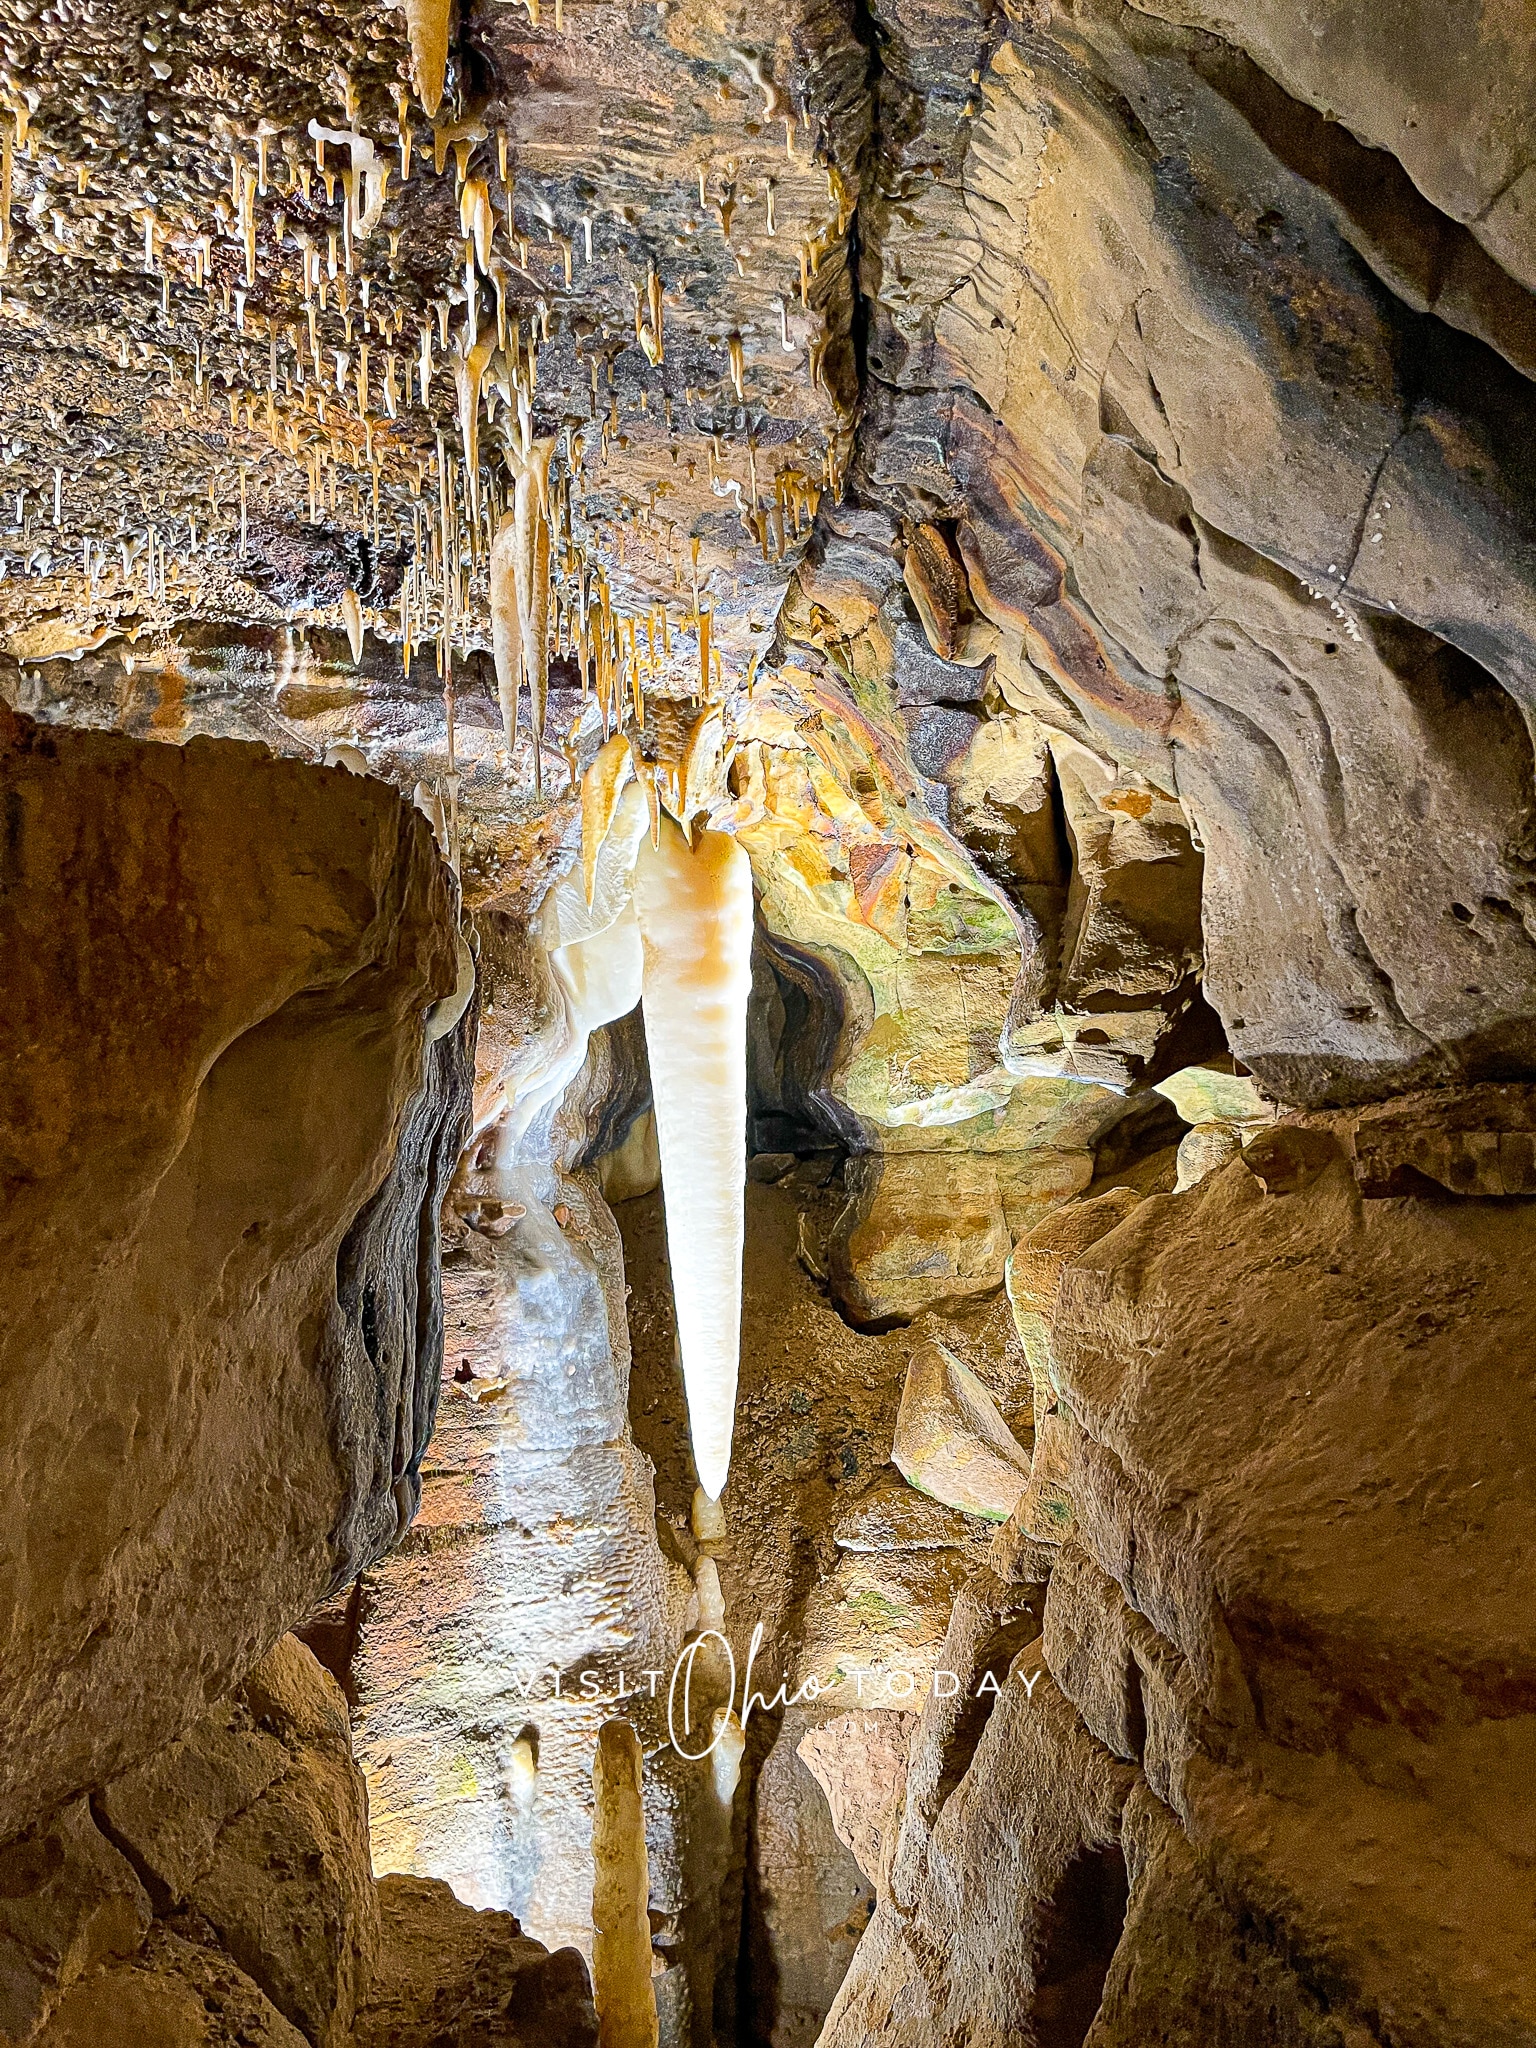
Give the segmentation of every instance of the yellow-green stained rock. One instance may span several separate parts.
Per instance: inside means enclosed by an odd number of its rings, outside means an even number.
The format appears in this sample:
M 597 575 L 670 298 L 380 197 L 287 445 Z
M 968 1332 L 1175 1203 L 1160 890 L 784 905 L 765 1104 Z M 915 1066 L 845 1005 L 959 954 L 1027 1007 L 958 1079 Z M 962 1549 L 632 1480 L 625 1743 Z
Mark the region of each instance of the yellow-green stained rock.
M 1011 1513 L 1029 1479 L 1030 1459 L 1008 1429 L 994 1401 L 975 1374 L 941 1344 L 928 1342 L 915 1349 L 909 1366 L 893 1446 L 893 1460 L 911 1484 L 948 1506 L 1002 1521 Z
M 931 1687 L 956 1595 L 975 1566 L 974 1553 L 955 1549 L 881 1556 L 874 1554 L 841 1555 L 835 1574 L 817 1584 L 805 1608 L 803 1650 L 792 1674 L 794 1690 L 818 1705 L 902 1710 L 921 1704 Z
M 1272 1121 L 1275 1110 L 1261 1095 L 1254 1077 L 1222 1071 L 1213 1066 L 1190 1066 L 1155 1084 L 1157 1091 L 1170 1101 L 1183 1119 L 1191 1125 L 1214 1122 L 1247 1123 Z
M 856 1322 L 875 1324 L 908 1320 L 927 1309 L 960 1303 L 998 1290 L 1014 1241 L 1087 1186 L 1092 1177 L 1093 1157 L 1087 1150 L 1063 1152 L 1043 1147 L 1018 1153 L 915 1153 L 850 1161 L 846 1174 L 850 1200 L 834 1231 L 829 1272 L 836 1296 Z
M 1186 1192 L 1239 1155 L 1242 1148 L 1240 1128 L 1223 1120 L 1199 1123 L 1186 1133 L 1178 1147 L 1176 1192 Z

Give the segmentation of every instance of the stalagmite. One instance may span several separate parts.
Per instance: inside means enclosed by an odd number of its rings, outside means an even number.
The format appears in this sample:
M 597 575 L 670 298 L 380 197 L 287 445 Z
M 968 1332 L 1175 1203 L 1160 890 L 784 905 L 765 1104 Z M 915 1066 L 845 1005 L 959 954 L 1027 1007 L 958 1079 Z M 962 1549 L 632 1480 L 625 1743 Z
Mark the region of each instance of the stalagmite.
M 527 1735 L 520 1735 L 512 1744 L 509 1752 L 507 1773 L 508 1787 L 514 1810 L 524 1818 L 531 1812 L 537 1787 L 537 1761 L 532 1742 Z
M 599 2020 L 599 2048 L 657 2048 L 659 2026 L 651 1973 L 652 1955 L 649 1913 L 649 1875 L 642 1796 L 642 1758 L 638 1737 L 628 1721 L 610 1720 L 600 1729 L 593 1769 L 594 1800 L 593 1989 Z
M 724 1705 L 716 1709 L 712 1722 L 713 1747 L 710 1753 L 714 1790 L 722 1807 L 728 1808 L 732 1805 L 740 1779 L 746 1744 L 745 1731 L 736 1713 Z
M 490 553 L 489 572 L 489 596 L 492 624 L 493 654 L 504 733 L 509 758 L 514 748 L 519 694 L 523 668 L 523 640 L 515 572 L 516 528 L 514 515 L 506 513 L 498 524 Z
M 718 1631 L 722 1629 L 726 1618 L 726 1608 L 719 1578 L 718 1567 L 713 1557 L 706 1555 L 699 1558 L 694 1568 L 695 1587 L 698 1601 L 698 1627 L 700 1631 Z
M 718 1500 L 729 1468 L 739 1353 L 745 1167 L 746 1043 L 753 905 L 751 868 L 744 850 L 728 835 L 705 829 L 691 850 L 678 826 L 664 818 L 658 848 L 640 847 L 635 869 L 635 901 L 644 947 L 644 1022 L 654 1090 L 673 1287 L 696 1468 L 705 1493 Z
M 724 1511 L 718 1500 L 711 1497 L 701 1487 L 695 1489 L 691 1505 L 690 1519 L 694 1537 L 699 1544 L 705 1546 L 717 1546 L 724 1543 L 727 1537 L 727 1526 Z
M 412 61 L 413 79 L 419 99 L 429 120 L 434 120 L 442 100 L 446 71 L 449 30 L 452 0 L 403 0 Z

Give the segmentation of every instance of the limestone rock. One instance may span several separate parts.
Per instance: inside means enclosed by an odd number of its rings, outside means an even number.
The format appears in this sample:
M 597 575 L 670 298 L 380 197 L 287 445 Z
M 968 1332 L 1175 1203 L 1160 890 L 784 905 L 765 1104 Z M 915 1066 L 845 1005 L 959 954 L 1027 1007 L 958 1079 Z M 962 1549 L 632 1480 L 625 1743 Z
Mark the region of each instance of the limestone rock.
M 1197 1124 L 1184 1136 L 1178 1147 L 1176 1192 L 1183 1193 L 1239 1156 L 1243 1149 L 1239 1128 L 1229 1123 L 1212 1121 Z
M 0 1849 L 0 2041 L 7 2045 L 30 2041 L 55 2005 L 76 1981 L 113 1958 L 130 1955 L 139 1947 L 150 1924 L 150 1903 L 132 1866 L 100 1833 L 83 1798 Z
M 445 1880 L 468 1906 L 511 1911 L 532 1939 L 589 1955 L 593 1938 L 593 1749 L 601 1724 L 619 1711 L 634 1718 L 646 1751 L 650 1897 L 656 1920 L 657 2003 L 672 2040 L 687 2037 L 697 2011 L 711 2011 L 724 1886 L 716 1863 L 722 1815 L 709 1764 L 685 1764 L 668 1743 L 666 1682 L 698 1606 L 690 1573 L 658 1543 L 656 1473 L 629 1436 L 630 1336 L 622 1239 L 591 1170 L 573 1162 L 601 1156 L 616 1123 L 637 1109 L 636 1073 L 613 1030 L 596 1043 L 562 1099 L 542 1111 L 516 1164 L 499 1163 L 496 1129 L 468 1154 L 454 1197 L 520 1211 L 494 1239 L 471 1229 L 453 1252 L 443 1279 L 449 1337 L 442 1408 L 421 1515 L 403 1545 L 366 1579 L 352 1671 L 358 1755 L 368 1778 L 375 1868 Z M 498 990 L 507 988 L 516 948 L 507 945 Z M 651 1700 L 642 1673 L 657 1671 L 660 1696 Z M 655 1197 L 625 1205 L 655 1214 Z
M 1349 1148 L 1362 1192 L 1372 1198 L 1423 1192 L 1434 1186 L 1464 1197 L 1501 1197 L 1536 1193 L 1536 1091 L 1528 1085 L 1489 1085 L 1467 1090 L 1443 1090 L 1371 1105 L 1350 1117 L 1331 1121 Z
M 1002 2042 L 1023 2032 L 1041 1978 L 1072 1986 L 1056 2000 L 1085 2031 L 1094 1991 L 1113 1949 L 1125 1893 L 1115 1857 L 1121 1806 L 1134 1778 L 1086 1737 L 1044 1671 L 1038 1645 L 1039 1589 L 1009 1588 L 986 1570 L 977 1573 L 956 1602 L 941 1659 L 957 1680 L 953 1692 L 928 1699 L 911 1740 L 904 1802 L 883 1896 L 821 2036 L 827 2048 L 981 2039 Z
M 1291 1125 L 1282 1125 L 1260 1133 L 1241 1149 L 1243 1162 L 1270 1194 L 1298 1193 L 1342 1156 L 1342 1147 L 1330 1132 Z
M 884 1554 L 903 1551 L 958 1548 L 975 1539 L 981 1524 L 969 1515 L 922 1494 L 895 1478 L 879 1481 L 837 1520 L 832 1530 L 837 1548 L 848 1552 Z
M 370 1867 L 365 1786 L 352 1757 L 346 1708 L 338 1687 L 306 1648 L 291 1636 L 282 1640 L 226 1704 L 156 1756 L 106 1787 L 101 1806 L 107 1823 L 168 1908 L 190 1907 L 205 1919 L 231 1957 L 316 2048 L 337 2048 L 346 2040 L 369 1981 L 378 1949 L 378 1911 Z
M 940 1343 L 928 1342 L 914 1350 L 908 1370 L 892 1453 L 893 1461 L 912 1485 L 949 1506 L 999 1521 L 1009 1517 L 1029 1477 L 1029 1458 L 1011 1434 L 990 1395 L 974 1373 Z
M 1243 1126 L 1271 1121 L 1275 1110 L 1263 1097 L 1252 1077 L 1229 1071 L 1230 1060 L 1223 1065 L 1211 1064 L 1184 1068 L 1155 1083 L 1156 1091 L 1172 1103 L 1181 1118 L 1191 1126 L 1215 1122 Z
M 1073 1508 L 1069 1485 L 1070 1439 L 1068 1425 L 1059 1413 L 1060 1382 L 1051 1347 L 1051 1321 L 1063 1276 L 1073 1259 L 1131 1216 L 1144 1198 L 1131 1188 L 1111 1188 L 1101 1195 L 1071 1204 L 1044 1220 L 1017 1245 L 1009 1260 L 1007 1282 L 1013 1315 L 1029 1364 L 1034 1402 L 1035 1433 L 1029 1481 L 998 1539 L 1009 1570 L 1021 1565 L 1031 1546 L 1061 1544 L 1072 1530 Z
M 585 1964 L 571 1948 L 552 1953 L 522 1934 L 512 1914 L 493 1910 L 477 1911 L 457 1900 L 448 1885 L 430 1878 L 389 1875 L 378 1886 L 381 1923 L 379 1962 L 353 2037 L 355 2048 L 596 2048 L 597 2020 Z
M 1022 1319 L 1029 1316 L 1040 1318 L 1040 1334 L 1046 1337 L 1063 1275 L 1072 1260 L 1132 1214 L 1143 1198 L 1132 1188 L 1114 1188 L 1066 1206 L 1035 1226 L 1016 1246 L 1009 1260 L 1008 1294 L 1027 1352 L 1032 1339 Z
M 1198 1918 L 1222 1930 L 1210 1972 L 1178 1993 L 1163 2038 L 1176 2039 L 1202 2009 L 1248 2010 L 1243 1982 L 1267 1984 L 1304 2043 L 1324 2039 L 1314 1986 L 1327 1969 L 1333 2027 L 1368 2034 L 1384 2023 L 1426 2043 L 1514 2038 L 1531 2027 L 1531 1879 L 1523 1854 L 1530 1719 L 1507 1704 L 1528 1682 L 1528 1633 L 1512 1588 L 1525 1566 L 1532 1460 L 1520 1366 L 1530 1342 L 1531 1211 L 1525 1202 L 1363 1197 L 1342 1154 L 1294 1192 L 1272 1196 L 1238 1163 L 1183 1198 L 1154 1197 L 1065 1271 L 1052 1318 L 1052 1347 L 1069 1413 L 1076 1536 L 1052 1579 L 1044 1637 L 1052 1668 L 1101 1742 L 1136 1759 L 1150 1790 L 1180 1821 L 1194 1858 L 1149 1826 L 1132 1922 L 1150 1947 L 1152 1978 L 1140 1989 L 1129 1945 L 1099 2028 L 1106 2042 L 1140 2040 L 1154 1984 L 1180 1968 L 1170 1921 L 1198 1898 Z M 1247 1926 L 1243 1969 L 1233 1959 L 1235 1912 Z M 1499 1790 L 1497 1817 L 1465 1783 Z
M 877 1887 L 883 1882 L 885 1841 L 892 1839 L 905 1795 L 908 1747 L 918 1716 L 904 1713 L 864 1714 L 844 1714 L 811 1729 L 798 1741 L 797 1752 L 822 1789 L 839 1839 L 848 1847 L 869 1883 Z
M 914 1152 L 850 1161 L 844 1174 L 851 1196 L 833 1231 L 829 1270 L 836 1296 L 856 1322 L 878 1324 L 910 1319 L 925 1309 L 950 1307 L 999 1289 L 1013 1241 L 1053 1209 L 1087 1186 L 1092 1177 L 1092 1155 L 1086 1151 L 1057 1151 L 1043 1146 L 1020 1152 Z
M 1448 14 L 1414 0 L 1388 21 L 1366 10 L 1305 30 L 1283 6 L 1209 4 L 1209 0 L 1160 0 L 1146 11 L 1220 35 L 1244 49 L 1269 76 L 1375 148 L 1392 151 L 1401 159 L 1416 187 L 1453 220 L 1467 223 L 1489 251 L 1529 288 L 1536 289 L 1536 229 L 1523 191 L 1536 72 L 1529 46 L 1511 40 L 1475 5 L 1457 6 Z M 1444 44 L 1459 51 L 1455 75 L 1448 79 L 1437 55 Z
M 1313 39 L 1265 8 L 1180 3 L 1151 10 L 1092 8 L 997 49 L 977 94 L 969 140 L 904 171 L 877 216 L 885 267 L 874 286 L 863 495 L 877 510 L 953 523 L 973 605 L 998 631 L 992 709 L 1040 721 L 1060 768 L 1093 757 L 1105 795 L 1123 789 L 1199 837 L 1205 990 L 1233 1051 L 1274 1098 L 1304 1104 L 1361 1100 L 1395 1087 L 1525 1072 L 1536 1001 L 1515 819 L 1528 801 L 1536 526 L 1518 470 L 1536 413 L 1529 377 L 1529 295 L 1502 326 L 1491 289 L 1442 293 L 1442 280 L 1497 269 L 1482 207 L 1530 221 L 1505 66 L 1470 25 L 1455 87 L 1428 87 L 1412 128 L 1387 129 L 1426 64 L 1420 21 L 1364 26 L 1345 10 Z M 885 75 L 967 86 L 923 27 L 902 17 L 886 24 Z M 1454 221 L 1423 202 L 1421 174 L 1462 189 Z M 1118 108 L 1134 103 L 1153 155 L 1126 146 Z M 1279 301 L 1329 310 L 1325 319 L 1274 322 Z M 1385 170 L 1393 196 L 1372 210 L 1360 192 Z M 1036 990 L 1018 1049 L 1051 1008 Z M 1091 817 L 1061 775 L 1062 816 Z M 1092 858 L 1074 862 L 1082 901 L 1092 896 Z M 1335 156 L 1342 126 L 1374 145 Z M 1442 121 L 1453 104 L 1469 125 L 1453 143 Z M 1334 348 L 1352 336 L 1347 377 Z
M 828 1708 L 905 1711 L 929 1692 L 955 1598 L 973 1562 L 961 1551 L 941 1550 L 890 1555 L 842 1554 L 833 1573 L 820 1580 L 807 1602 L 801 1622 L 799 1654 L 792 1672 L 792 1689 Z
M 744 1957 L 744 2006 L 756 2038 L 774 2048 L 812 2048 L 867 1926 L 874 1902 L 873 1885 L 836 1823 L 804 1746 L 817 1733 L 815 1708 L 790 1707 L 762 1763 L 753 1788 L 752 1845 L 752 1908 Z M 872 1721 L 910 1723 L 907 1714 L 870 1714 Z
M 158 1921 L 137 1953 L 129 1960 L 93 1971 L 74 1987 L 38 2041 L 38 2048 L 307 2048 L 306 2036 L 284 2018 L 263 1993 L 218 1947 L 190 1939 Z
M 1081 2039 L 1095 2010 L 1125 1912 L 1126 1878 L 1119 1842 L 1121 1811 L 1133 1779 L 1089 1738 L 1032 1653 L 1026 1650 L 1004 1671 L 995 1703 L 987 1695 L 952 1754 L 943 1756 L 947 1732 L 936 1719 L 920 1727 L 913 1743 L 913 1767 L 942 1773 L 943 1793 L 920 1818 L 910 1789 L 891 1897 L 881 1902 L 821 2037 L 826 2048 L 917 2048 L 920 2043 L 1025 2039 L 1036 2026 L 1044 2038 Z
M 322 1594 L 393 1542 L 411 1511 L 437 1382 L 436 1212 L 467 1095 L 457 1038 L 443 1039 L 423 1081 L 423 1014 L 456 978 L 450 886 L 421 817 L 379 783 L 212 740 L 178 747 L 38 727 L 2 714 L 0 781 L 12 828 L 0 937 L 9 965 L 2 1121 L 11 1296 L 0 1368 L 8 1414 L 0 1719 L 28 1733 L 0 1756 L 0 1836 L 157 1748 L 202 1711 Z

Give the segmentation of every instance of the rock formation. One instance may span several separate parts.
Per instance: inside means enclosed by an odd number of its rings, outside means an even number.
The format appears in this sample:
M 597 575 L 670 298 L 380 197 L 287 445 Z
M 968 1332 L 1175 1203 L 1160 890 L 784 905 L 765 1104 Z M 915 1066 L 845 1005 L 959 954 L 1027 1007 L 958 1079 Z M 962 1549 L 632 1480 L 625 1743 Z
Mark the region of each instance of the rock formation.
M 0 1179 L 0 1474 L 0 2044 L 451 2048 L 654 2039 L 659 2048 L 1172 2048 L 1515 2048 L 1536 2038 L 1530 1861 L 1528 1238 L 1536 1158 L 1536 33 L 1517 1 L 1215 0 L 776 0 L 755 15 L 678 0 L 287 10 L 16 0 L 0 10 Z

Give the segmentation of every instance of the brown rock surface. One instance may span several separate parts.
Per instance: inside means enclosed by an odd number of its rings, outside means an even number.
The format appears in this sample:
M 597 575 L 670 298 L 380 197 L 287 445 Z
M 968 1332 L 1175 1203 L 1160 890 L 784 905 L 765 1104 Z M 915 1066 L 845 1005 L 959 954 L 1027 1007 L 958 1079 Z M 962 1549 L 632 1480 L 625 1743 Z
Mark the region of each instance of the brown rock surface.
M 333 1651 L 357 1700 L 380 1857 L 444 1875 L 554 1941 L 589 1941 L 591 1740 L 620 1707 L 642 1730 L 654 1984 L 666 2048 L 738 2032 L 810 2043 L 872 1903 L 845 1844 L 889 1882 L 831 2019 L 832 2046 L 1530 2048 L 1532 2004 L 1529 1319 L 1536 1071 L 1536 42 L 1524 0 L 1017 0 L 778 0 L 751 19 L 701 5 L 448 10 L 442 104 L 423 127 L 400 15 L 17 0 L 1 27 L 0 695 L 40 717 L 3 764 L 23 888 L 5 1126 L 21 1131 L 12 1338 L 0 1340 L 10 1530 L 0 1560 L 0 1818 L 0 1996 L 68 2039 L 292 2042 L 340 2031 L 368 1946 L 355 1778 L 334 1725 L 230 1690 L 313 1598 L 356 1579 Z M 612 1027 L 517 1161 L 496 1098 L 545 1061 L 565 1017 L 536 923 L 549 879 L 578 857 L 575 783 L 611 720 L 586 685 L 593 602 L 641 780 L 677 810 L 701 789 L 753 859 L 759 910 L 739 1449 L 720 1520 L 696 1526 L 635 1020 Z M 401 1944 L 368 2040 L 476 2041 L 557 2024 L 512 2012 L 525 1982 L 586 2025 L 579 1969 L 409 1879 L 386 1899 Z M 420 1056 L 420 1013 L 451 977 L 451 884 L 379 784 L 208 746 L 138 750 L 104 733 L 240 737 L 364 767 L 435 812 L 480 920 L 479 1142 L 453 1187 L 444 1424 L 422 1466 L 438 1392 L 437 1220 L 467 1087 L 464 1038 Z M 655 1702 L 620 1697 L 720 1602 L 736 1650 L 763 1625 L 762 1686 L 815 1678 L 828 1695 L 755 1722 L 736 1808 L 674 1762 Z M 486 552 L 531 442 L 548 450 L 555 616 L 547 743 L 505 733 L 488 651 Z M 897 1673 L 925 1699 L 897 1831 L 869 1819 L 908 1724 Z M 910 1344 L 948 1405 L 925 1441 L 895 1409 Z M 893 1435 L 904 1467 L 1005 1523 L 992 1534 L 888 1481 Z M 1191 1131 L 1146 1113 L 1160 1082 Z
M 1190 826 L 1201 849 L 1204 986 L 1236 1051 L 1274 1095 L 1294 1102 L 1362 1098 L 1420 1080 L 1514 1076 L 1530 1068 L 1533 960 L 1522 861 L 1532 779 L 1527 734 L 1536 534 L 1523 471 L 1534 425 L 1528 299 L 1510 240 L 1488 241 L 1489 222 L 1526 202 L 1520 68 L 1493 17 L 1469 25 L 1443 88 L 1421 18 L 1338 7 L 1317 34 L 1264 6 L 1128 9 L 1092 4 L 1024 27 L 989 54 L 913 7 L 884 7 L 876 160 L 862 205 L 871 292 L 870 385 L 846 532 L 835 580 L 810 553 L 784 615 L 791 640 L 836 651 L 847 634 L 883 682 L 902 628 L 875 523 L 922 520 L 953 532 L 996 667 L 963 755 L 944 765 L 955 822 L 1050 931 L 1062 862 L 1018 835 L 1050 795 L 992 725 L 1026 716 L 1047 736 L 1079 905 L 1128 882 L 1130 981 L 1193 937 L 1136 891 L 1162 885 L 1159 863 L 1120 870 L 1100 842 Z M 1085 1035 L 1039 974 L 1009 1019 L 1014 1054 Z M 1110 1001 L 1114 1058 L 1133 1050 L 1125 992 Z M 1144 156 L 1122 125 L 1129 105 L 1148 144 Z
M 142 1943 L 150 1921 L 150 1903 L 132 1866 L 99 1832 L 82 1798 L 0 1849 L 0 2039 L 7 2047 L 33 2039 L 51 2011 L 77 1980 L 116 1957 L 131 1955 Z
M 900 1479 L 880 1480 L 833 1524 L 833 1539 L 841 1551 L 880 1553 L 962 1547 L 986 1527 L 983 1521 L 921 1494 Z
M 1088 1185 L 1094 1168 L 1088 1151 L 1057 1152 L 1044 1146 L 1016 1152 L 912 1152 L 850 1161 L 846 1175 L 851 1199 L 836 1225 L 830 1249 L 830 1277 L 852 1320 L 877 1326 L 914 1317 L 925 1309 L 947 1309 L 996 1292 L 1002 1282 L 1011 1243 L 1035 1222 Z
M 157 1922 L 141 1949 L 128 1961 L 95 1971 L 72 1990 L 38 2040 L 39 2048 L 304 2048 L 306 2039 L 218 1947 L 187 1939 Z
M 748 1852 L 749 1915 L 743 1958 L 742 2034 L 765 2048 L 812 2048 L 874 1908 L 873 1880 L 859 1862 L 803 1749 L 815 1733 L 815 1709 L 799 1707 L 786 1712 L 755 1778 Z M 907 1717 L 873 1716 L 880 1721 Z
M 205 1921 L 230 1956 L 316 2048 L 336 2048 L 347 2039 L 373 1972 L 379 1945 L 379 1915 L 370 1867 L 365 1783 L 352 1758 L 347 1709 L 335 1682 L 300 1642 L 285 1636 L 227 1702 L 170 1746 L 108 1786 L 99 1801 L 103 1824 L 132 1860 L 164 1910 L 191 1909 Z
M 1029 1477 L 1029 1457 L 1009 1431 L 988 1391 L 970 1369 L 937 1341 L 918 1345 L 910 1359 L 893 1445 L 892 1460 L 914 1487 L 949 1506 L 996 1521 L 1007 1520 Z
M 1272 1192 L 1239 1160 L 1188 1193 L 1141 1199 L 1105 1234 L 1086 1213 L 1077 1245 L 1033 1263 L 1048 1330 L 1060 1467 L 1075 1514 L 1053 1552 L 1014 1544 L 1012 1557 L 1051 1560 L 1042 1640 L 1018 1660 L 978 1743 L 958 1741 L 954 1707 L 930 1701 L 915 1742 L 889 1907 L 880 1906 L 828 2023 L 828 2044 L 1071 2038 L 1102 2048 L 1220 2038 L 1311 2048 L 1378 2040 L 1519 2042 L 1531 2030 L 1532 1913 L 1523 1811 L 1532 1720 L 1529 1646 L 1515 1589 L 1529 1568 L 1530 1406 L 1517 1382 L 1529 1340 L 1529 1203 L 1448 1195 L 1363 1199 L 1342 1146 L 1328 1138 L 1325 1158 Z M 1414 1105 L 1421 1128 L 1487 1120 L 1488 1105 L 1454 1094 Z M 965 1664 L 957 1642 L 986 1575 L 961 1594 L 945 1655 Z M 967 1946 L 981 1925 L 992 1941 L 985 1961 Z
M 436 1188 L 458 1142 L 467 1085 L 453 1038 L 440 1041 L 423 1077 L 422 1016 L 455 979 L 449 887 L 422 822 L 381 785 L 218 742 L 177 749 L 101 735 L 39 730 L 6 715 L 0 769 L 11 832 L 2 922 L 8 979 L 4 1165 L 11 1301 L 1 1355 L 9 1509 L 0 1572 L 0 1693 L 7 1725 L 28 1730 L 0 1759 L 0 1833 L 152 1750 L 198 1713 L 324 1592 L 392 1542 L 410 1513 L 436 1386 Z
M 872 1886 L 883 1881 L 886 1841 L 893 1841 L 906 1786 L 908 1748 L 918 1716 L 899 1712 L 883 1714 L 844 1714 L 811 1729 L 798 1741 L 797 1752 L 825 1794 L 835 1830 Z
M 598 2027 L 585 1964 L 573 1949 L 550 1952 L 522 1934 L 512 1914 L 476 1910 L 456 1899 L 447 1884 L 429 1878 L 389 1875 L 378 1886 L 381 1928 L 379 1962 L 353 2037 L 355 2048 L 595 2048 Z

